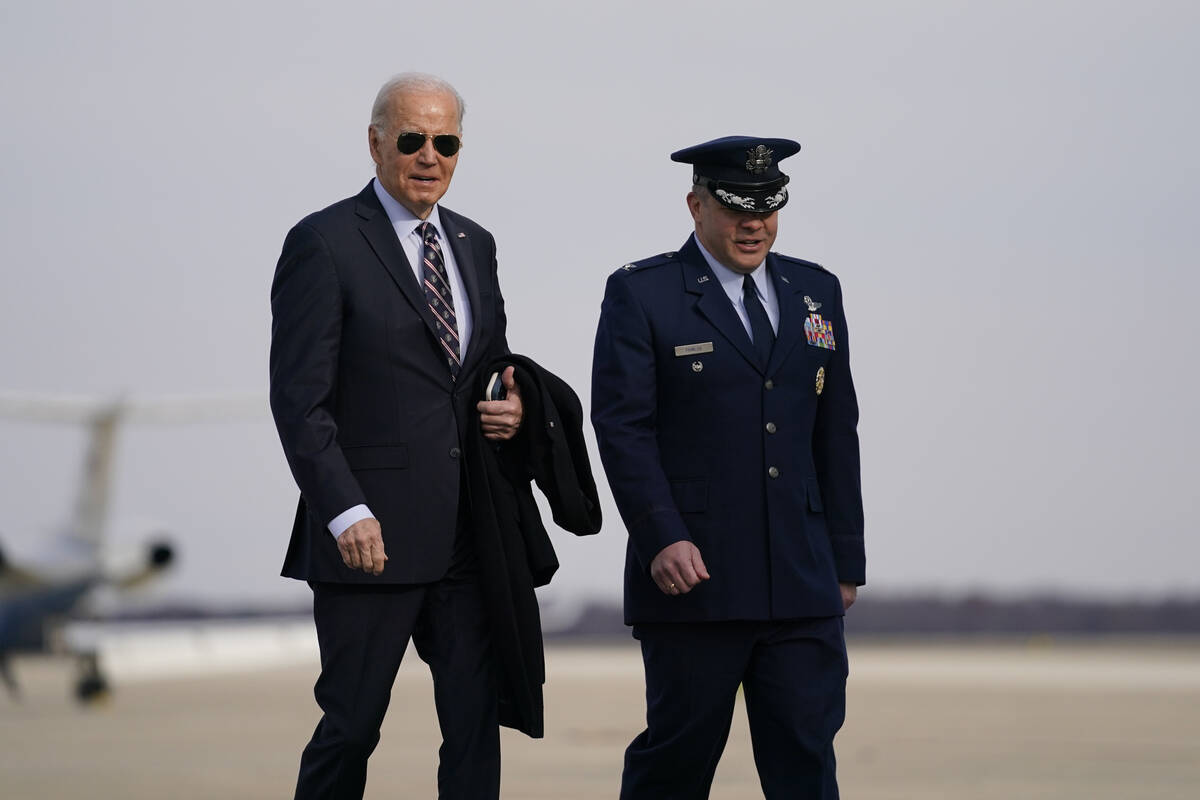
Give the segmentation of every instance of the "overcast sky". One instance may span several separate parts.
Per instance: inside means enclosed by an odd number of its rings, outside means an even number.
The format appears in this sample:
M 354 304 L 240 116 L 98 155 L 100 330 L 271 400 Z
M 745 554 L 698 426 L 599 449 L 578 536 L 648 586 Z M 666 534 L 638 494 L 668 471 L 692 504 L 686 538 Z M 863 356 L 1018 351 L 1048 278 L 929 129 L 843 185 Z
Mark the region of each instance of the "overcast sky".
M 296 495 L 265 407 L 270 279 L 286 230 L 303 215 L 361 190 L 372 174 L 365 133 L 374 92 L 390 74 L 415 68 L 445 76 L 466 98 L 465 145 L 446 205 L 489 227 L 497 239 L 511 345 L 569 380 L 587 404 L 592 340 L 606 275 L 626 262 L 678 247 L 691 230 L 684 200 L 691 174 L 668 153 L 723 134 L 794 137 L 804 148 L 783 167 L 793 178 L 776 249 L 823 263 L 843 280 L 860 404 L 869 583 L 876 590 L 1054 590 L 1125 597 L 1200 590 L 1200 530 L 1196 483 L 1200 274 L 1197 262 L 1199 7 L 1189 2 L 654 2 L 445 4 L 385 2 L 5 2 L 0 3 L 0 241 L 0 390 L 145 397 L 219 391 L 261 391 L 265 409 L 256 419 L 123 431 L 111 541 L 129 547 L 155 526 L 174 532 L 182 560 L 155 596 L 227 602 L 303 600 L 308 588 L 278 577 Z M 0 537 L 13 555 L 35 554 L 69 514 L 85 437 L 79 429 L 0 420 Z M 563 568 L 544 595 L 553 599 L 619 598 L 625 533 L 609 499 L 599 537 L 555 536 Z

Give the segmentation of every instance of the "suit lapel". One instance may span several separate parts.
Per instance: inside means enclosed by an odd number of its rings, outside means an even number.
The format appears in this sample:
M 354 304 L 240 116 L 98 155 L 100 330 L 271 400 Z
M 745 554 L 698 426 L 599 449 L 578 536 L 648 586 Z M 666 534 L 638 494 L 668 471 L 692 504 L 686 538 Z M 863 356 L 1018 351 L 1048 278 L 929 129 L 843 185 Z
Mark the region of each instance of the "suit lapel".
M 432 335 L 436 336 L 436 324 L 423 290 L 418 282 L 413 269 L 405 255 L 392 224 L 375 194 L 372 184 L 367 187 L 358 197 L 356 211 L 362 222 L 359 228 L 368 243 L 403 295 L 422 319 Z
M 684 290 L 698 296 L 695 306 L 696 310 L 727 339 L 742 356 L 761 372 L 763 368 L 753 344 L 729 298 L 709 267 L 693 238 L 689 238 L 679 252 L 683 266 Z
M 772 253 L 767 256 L 768 274 L 772 278 L 779 306 L 779 321 L 777 337 L 771 355 L 768 374 L 773 374 L 784 362 L 799 341 L 803 340 L 803 324 L 808 312 L 802 298 L 804 288 L 798 275 Z

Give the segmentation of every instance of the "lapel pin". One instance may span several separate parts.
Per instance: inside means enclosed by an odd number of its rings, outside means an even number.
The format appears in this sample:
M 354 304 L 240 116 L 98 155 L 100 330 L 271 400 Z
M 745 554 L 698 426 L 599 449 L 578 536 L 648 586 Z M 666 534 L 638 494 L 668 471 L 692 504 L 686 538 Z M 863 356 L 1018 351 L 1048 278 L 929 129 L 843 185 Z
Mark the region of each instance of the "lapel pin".
M 466 236 L 465 232 L 460 232 L 457 234 L 457 238 L 466 238 Z
M 780 275 L 780 279 L 786 284 L 790 284 L 790 280 L 786 277 L 788 276 Z
M 702 276 L 697 279 L 697 283 L 702 284 L 708 281 L 709 280 L 708 276 Z

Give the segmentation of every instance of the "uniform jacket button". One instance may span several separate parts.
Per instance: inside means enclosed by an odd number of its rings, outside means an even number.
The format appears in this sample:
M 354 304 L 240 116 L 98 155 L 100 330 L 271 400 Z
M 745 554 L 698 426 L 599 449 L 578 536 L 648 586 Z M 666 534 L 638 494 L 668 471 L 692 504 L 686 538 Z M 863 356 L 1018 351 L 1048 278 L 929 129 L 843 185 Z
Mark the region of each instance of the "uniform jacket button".
M 768 470 L 768 475 L 772 478 L 777 478 L 780 474 L 778 469 L 772 465 Z
M 460 456 L 461 450 L 457 447 L 452 447 L 449 451 L 449 455 L 451 458 L 456 459 Z
M 768 433 L 773 434 L 777 431 L 777 425 L 773 422 L 768 422 L 765 427 Z
M 769 379 L 764 384 L 766 390 L 770 390 L 774 388 L 774 384 L 773 380 Z

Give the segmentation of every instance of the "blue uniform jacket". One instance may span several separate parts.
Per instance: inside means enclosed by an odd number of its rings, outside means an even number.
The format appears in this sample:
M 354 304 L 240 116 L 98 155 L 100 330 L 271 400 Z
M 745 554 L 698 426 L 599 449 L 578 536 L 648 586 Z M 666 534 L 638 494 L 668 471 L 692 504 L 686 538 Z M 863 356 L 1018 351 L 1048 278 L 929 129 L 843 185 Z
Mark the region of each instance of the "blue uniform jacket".
M 629 533 L 625 572 L 625 623 L 784 619 L 842 615 L 839 581 L 864 584 L 865 570 L 856 397 L 852 381 L 840 285 L 836 277 L 816 264 L 771 253 L 766 262 L 779 299 L 780 323 L 770 362 L 764 370 L 738 315 L 691 237 L 680 250 L 622 267 L 608 279 L 595 344 L 592 386 L 592 419 L 609 484 Z M 686 539 L 697 545 L 712 577 L 683 596 L 664 595 L 649 577 L 649 564 L 662 547 Z

